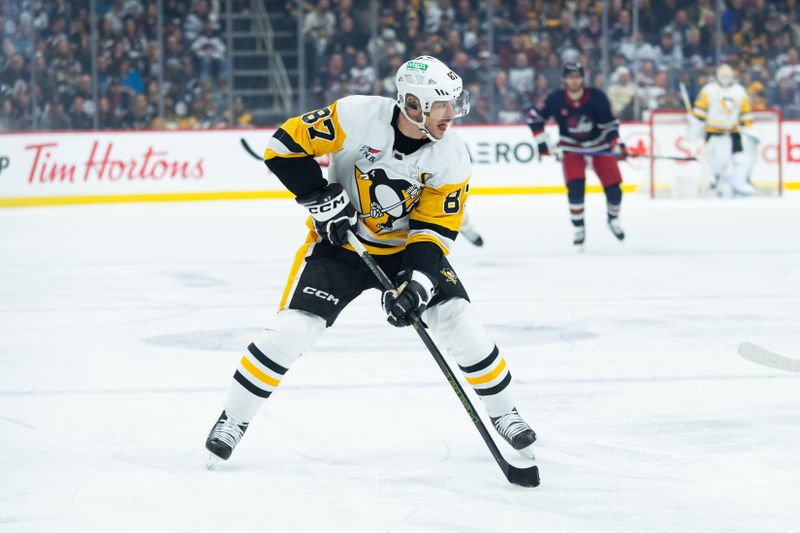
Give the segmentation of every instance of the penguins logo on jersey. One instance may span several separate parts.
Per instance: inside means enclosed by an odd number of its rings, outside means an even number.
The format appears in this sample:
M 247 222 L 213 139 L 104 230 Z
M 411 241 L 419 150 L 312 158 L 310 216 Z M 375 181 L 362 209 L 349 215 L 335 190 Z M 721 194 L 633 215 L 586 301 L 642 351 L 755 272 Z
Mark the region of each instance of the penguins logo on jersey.
M 394 222 L 408 215 L 422 192 L 422 185 L 403 179 L 390 179 L 384 169 L 377 167 L 364 172 L 355 166 L 356 181 L 359 193 L 360 211 L 364 214 L 358 215 L 375 234 L 387 233 L 394 230 Z
M 736 110 L 736 105 L 734 99 L 726 96 L 721 99 L 721 106 L 725 114 L 728 115 L 732 114 Z
M 455 273 L 452 269 L 445 267 L 440 272 L 445 279 L 450 282 L 454 284 L 458 284 L 458 279 Z

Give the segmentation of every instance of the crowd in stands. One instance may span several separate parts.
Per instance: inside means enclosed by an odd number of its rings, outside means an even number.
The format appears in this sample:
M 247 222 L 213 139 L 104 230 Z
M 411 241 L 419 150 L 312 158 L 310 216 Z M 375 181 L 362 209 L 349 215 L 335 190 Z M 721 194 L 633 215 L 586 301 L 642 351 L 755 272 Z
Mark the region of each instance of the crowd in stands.
M 638 0 L 638 32 L 633 32 L 632 0 L 608 0 L 608 39 L 603 38 L 600 0 L 308 0 L 301 13 L 295 0 L 267 0 L 267 8 L 291 11 L 304 36 L 309 107 L 323 105 L 348 94 L 378 94 L 395 97 L 393 74 L 405 59 L 427 54 L 439 57 L 461 75 L 472 98 L 472 109 L 465 122 L 522 123 L 526 108 L 543 103 L 544 96 L 561 85 L 561 64 L 578 59 L 587 69 L 588 82 L 607 91 L 614 111 L 621 119 L 638 119 L 654 108 L 682 108 L 677 85 L 683 81 L 692 97 L 713 75 L 717 60 L 730 64 L 749 93 L 755 109 L 779 107 L 787 118 L 800 118 L 800 14 L 796 0 L 725 0 L 719 23 L 722 29 L 717 43 L 715 0 Z M 227 110 L 228 83 L 225 41 L 220 34 L 218 0 L 164 0 L 163 62 L 159 62 L 155 0 L 98 0 L 98 42 L 91 39 L 87 0 L 0 0 L 0 130 L 30 129 L 35 122 L 39 129 L 91 129 L 96 108 L 100 128 L 206 128 L 229 124 L 248 125 L 252 118 L 239 99 Z M 608 45 L 608 76 L 601 71 L 604 43 Z M 92 79 L 91 47 L 97 45 L 96 80 Z M 159 67 L 163 63 L 164 87 L 158 86 Z M 159 116 L 159 98 L 163 104 L 163 121 Z M 489 1 L 494 15 L 490 21 Z
M 0 0 L 0 130 L 25 130 L 33 128 L 52 130 L 93 128 L 96 111 L 99 129 L 199 128 L 218 127 L 229 123 L 226 44 L 219 34 L 219 9 L 216 2 L 209 0 L 164 0 L 163 35 L 163 86 L 159 88 L 159 55 L 156 2 L 152 0 L 97 0 L 97 39 L 92 40 L 88 2 L 83 0 Z M 235 101 L 234 110 L 237 124 L 246 125 L 250 116 L 243 108 L 241 101 Z M 96 80 L 92 76 L 92 47 L 96 47 Z M 163 106 L 163 121 L 159 115 L 159 103 Z
M 378 35 L 370 35 L 370 0 L 316 0 L 301 22 L 307 41 L 308 70 L 316 103 L 322 105 L 347 94 L 367 92 L 395 97 L 393 74 L 404 59 L 429 54 L 440 58 L 461 74 L 472 97 L 472 109 L 465 122 L 521 123 L 526 108 L 541 104 L 548 93 L 561 85 L 561 64 L 578 59 L 587 69 L 588 82 L 607 91 L 615 113 L 624 120 L 640 119 L 649 109 L 682 109 L 678 86 L 683 81 L 692 98 L 713 75 L 717 61 L 716 0 L 639 0 L 638 32 L 634 32 L 631 0 L 609 0 L 608 41 L 603 40 L 600 0 L 493 0 L 493 43 L 490 39 L 489 2 L 466 0 L 399 0 L 379 3 Z M 732 65 L 751 98 L 754 108 L 779 107 L 789 119 L 800 117 L 800 17 L 796 0 L 726 0 L 721 14 L 720 61 Z M 608 77 L 601 71 L 604 41 L 608 43 Z

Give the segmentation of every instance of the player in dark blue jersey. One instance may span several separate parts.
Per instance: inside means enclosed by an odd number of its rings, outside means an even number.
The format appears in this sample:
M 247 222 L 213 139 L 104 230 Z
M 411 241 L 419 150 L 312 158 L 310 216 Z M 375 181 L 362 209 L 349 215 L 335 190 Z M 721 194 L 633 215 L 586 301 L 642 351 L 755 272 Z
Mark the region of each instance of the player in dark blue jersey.
M 625 145 L 619 141 L 618 121 L 611 112 L 609 100 L 601 90 L 584 85 L 584 69 L 580 63 L 574 62 L 563 65 L 564 88 L 553 92 L 546 99 L 543 108 L 534 108 L 529 111 L 527 120 L 537 142 L 540 155 L 549 155 L 549 150 L 544 130 L 545 122 L 551 117 L 559 124 L 559 149 L 562 154 L 562 164 L 567 187 L 571 217 L 575 230 L 574 244 L 581 247 L 585 240 L 584 209 L 586 163 L 590 160 L 604 188 L 607 201 L 608 225 L 614 235 L 621 241 L 625 236 L 618 219 L 622 197 L 621 183 L 622 179 L 618 166 L 618 159 L 627 157 Z M 591 156 L 586 153 L 598 152 L 606 155 Z

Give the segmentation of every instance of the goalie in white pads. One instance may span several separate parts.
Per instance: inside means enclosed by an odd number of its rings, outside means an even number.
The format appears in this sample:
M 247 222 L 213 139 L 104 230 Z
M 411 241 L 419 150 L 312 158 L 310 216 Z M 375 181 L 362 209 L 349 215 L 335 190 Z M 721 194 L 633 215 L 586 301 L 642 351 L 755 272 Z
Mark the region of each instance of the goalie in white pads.
M 496 430 L 514 448 L 531 457 L 535 433 L 520 416 L 511 395 L 511 377 L 507 363 L 471 307 L 465 288 L 446 258 L 460 227 L 469 190 L 470 160 L 465 144 L 455 132 L 447 131 L 454 119 L 469 112 L 468 92 L 462 90 L 462 79 L 436 58 L 425 56 L 404 63 L 397 72 L 397 100 L 376 96 L 347 96 L 326 107 L 287 120 L 271 138 L 264 156 L 267 166 L 310 212 L 308 237 L 295 257 L 276 318 L 246 350 L 236 370 L 222 412 L 208 436 L 205 446 L 212 454 L 209 460 L 228 459 L 260 406 L 274 392 L 294 361 L 309 350 L 349 303 L 367 289 L 381 286 L 347 241 L 347 231 L 353 232 L 399 289 L 383 292 L 381 303 L 393 326 L 409 326 L 412 313 L 420 314 L 434 336 L 455 359 L 469 383 L 482 400 Z M 332 162 L 326 182 L 314 157 L 330 153 Z
M 753 119 L 749 98 L 744 88 L 734 80 L 733 70 L 727 65 L 723 64 L 717 69 L 716 80 L 705 85 L 696 98 L 692 111 L 695 127 L 702 130 L 705 137 L 707 157 L 713 180 L 712 186 L 720 197 L 729 192 L 735 195 L 749 196 L 755 191 L 749 180 L 749 174 L 754 162 L 755 147 L 759 142 L 752 130 Z

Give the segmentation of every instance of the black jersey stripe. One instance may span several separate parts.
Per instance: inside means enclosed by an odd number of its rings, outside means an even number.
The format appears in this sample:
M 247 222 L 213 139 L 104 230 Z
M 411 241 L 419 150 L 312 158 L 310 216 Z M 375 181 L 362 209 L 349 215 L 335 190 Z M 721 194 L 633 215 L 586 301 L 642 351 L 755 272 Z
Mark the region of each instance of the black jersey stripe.
M 283 128 L 279 128 L 273 136 L 276 140 L 280 141 L 290 151 L 294 153 L 299 153 L 308 154 Z
M 449 229 L 443 226 L 432 223 L 411 219 L 409 221 L 409 230 L 431 230 L 451 240 L 455 240 L 458 234 L 458 232 Z
M 242 374 L 237 370 L 234 374 L 233 378 L 236 381 L 247 390 L 254 395 L 263 398 L 267 398 L 271 395 L 271 391 L 267 391 L 262 389 L 258 387 L 252 383 Z
M 282 376 L 289 370 L 276 363 L 270 359 L 258 349 L 254 343 L 252 343 L 248 346 L 248 350 L 253 356 L 257 361 L 266 367 Z
M 480 389 L 476 388 L 475 391 L 479 396 L 489 396 L 494 395 L 502 391 L 509 385 L 511 380 L 511 375 L 509 371 L 505 378 L 498 384 L 490 388 L 484 389 Z
M 477 363 L 470 366 L 466 367 L 459 365 L 459 367 L 463 372 L 468 374 L 472 373 L 477 372 L 484 369 L 489 367 L 496 359 L 499 353 L 498 347 L 496 345 L 491 353 L 485 358 Z
M 362 243 L 377 248 L 395 248 L 398 246 L 379 242 L 375 242 L 367 239 L 357 234 L 356 235 L 357 239 Z

